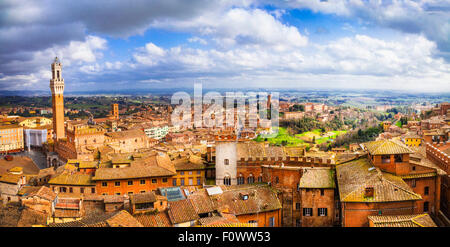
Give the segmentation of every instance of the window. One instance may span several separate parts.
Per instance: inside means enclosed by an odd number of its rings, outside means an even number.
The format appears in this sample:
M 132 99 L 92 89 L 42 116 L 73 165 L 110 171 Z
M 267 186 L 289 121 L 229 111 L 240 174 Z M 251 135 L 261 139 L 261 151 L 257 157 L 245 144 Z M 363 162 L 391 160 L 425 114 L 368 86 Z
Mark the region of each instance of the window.
M 189 179 L 188 182 L 189 180 L 189 185 L 193 185 L 193 178 L 189 178 Z
M 115 186 L 118 186 L 116 187 L 120 186 L 120 182 L 115 182 Z
M 269 227 L 274 227 L 275 225 L 275 218 L 274 217 L 270 217 L 269 220 Z
M 91 193 L 94 194 L 95 194 L 95 188 L 91 188 Z
M 395 162 L 402 162 L 403 160 L 402 154 L 398 154 L 394 155 Z
M 145 193 L 147 191 L 143 190 L 141 191 L 139 192 L 141 193 Z
M 197 175 L 201 175 L 201 171 L 199 171 L 201 170 L 197 171 Z
M 84 193 L 84 188 L 80 188 L 80 193 L 84 194 L 82 193 Z
M 167 178 L 163 178 L 162 181 L 163 183 L 167 183 L 168 179 Z
M 416 169 L 416 167 L 414 166 L 412 166 L 412 170 L 415 171 Z
M 416 180 L 414 179 L 412 180 L 411 181 L 411 185 L 414 189 L 416 186 Z
M 390 156 L 388 155 L 383 155 L 381 156 L 382 162 L 383 163 L 390 163 Z
M 152 183 L 157 183 L 157 179 L 152 179 Z
M 258 183 L 262 183 L 263 182 L 263 178 L 264 177 L 260 176 L 258 178 Z
M 133 181 L 128 181 L 128 185 L 130 186 L 133 185 Z
M 177 185 L 177 179 L 172 179 L 172 185 L 175 186 Z
M 201 185 L 201 178 L 197 178 L 197 185 Z
M 428 212 L 429 210 L 429 202 L 424 202 L 423 209 L 424 212 Z
M 327 208 L 318 208 L 318 216 L 327 216 Z
M 275 183 L 278 184 L 279 182 L 279 177 L 277 177 L 279 176 L 275 177 Z
M 189 171 L 188 174 L 191 175 L 192 175 L 192 171 Z
M 119 195 L 122 193 L 118 192 L 114 194 Z
M 303 216 L 312 216 L 312 208 L 303 208 Z
M 225 165 L 229 165 L 229 159 L 225 159 L 224 162 Z
M 184 178 L 181 178 L 180 181 L 180 185 L 183 186 L 184 186 L 185 182 L 184 184 Z
M 237 178 L 237 183 L 238 185 L 243 184 L 244 184 L 244 180 L 245 180 L 243 176 L 242 175 Z
M 323 196 L 324 196 L 324 189 L 320 189 L 320 195 Z
M 227 176 L 227 178 L 226 176 L 223 180 L 225 181 L 223 181 L 224 185 L 231 185 L 231 178 Z
M 132 192 L 128 192 L 128 195 L 132 195 L 134 193 Z
M 147 184 L 146 183 L 146 182 L 143 178 L 141 181 L 140 179 L 140 184 L 143 185 Z
M 69 189 L 69 193 L 73 193 L 73 188 L 71 186 Z
M 300 203 L 296 203 L 296 210 L 300 210 L 301 208 L 301 204 Z
M 102 187 L 107 187 L 107 182 L 102 182 Z
M 424 195 L 429 195 L 429 188 L 427 185 L 424 189 Z
M 64 193 L 68 190 L 64 187 L 60 187 L 60 192 L 62 193 Z
M 181 170 L 180 175 L 184 175 L 184 171 L 182 171 Z
M 250 177 L 247 178 L 247 183 L 249 184 L 253 184 L 254 182 L 254 178 L 251 174 Z

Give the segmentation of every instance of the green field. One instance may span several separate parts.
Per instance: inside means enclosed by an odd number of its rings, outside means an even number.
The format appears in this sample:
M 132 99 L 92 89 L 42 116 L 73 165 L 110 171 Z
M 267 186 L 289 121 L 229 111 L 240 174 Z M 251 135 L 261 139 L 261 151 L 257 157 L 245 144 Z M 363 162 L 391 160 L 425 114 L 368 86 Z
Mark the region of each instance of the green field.
M 281 145 L 283 142 L 287 144 L 287 146 L 309 145 L 305 142 L 312 142 L 312 140 L 315 140 L 315 144 L 320 144 L 336 138 L 338 136 L 346 133 L 348 131 L 330 131 L 325 133 L 322 133 L 321 129 L 317 129 L 292 136 L 288 134 L 286 128 L 279 127 L 279 132 L 277 136 L 273 138 L 263 138 L 259 136 L 254 140 L 260 142 L 267 141 L 272 144 Z
M 314 130 L 295 135 L 296 137 L 300 138 L 305 141 L 310 142 L 314 140 L 316 144 L 321 144 L 335 138 L 340 135 L 344 134 L 348 131 L 329 131 L 325 133 L 323 133 L 321 129 L 314 129 Z
M 279 145 L 281 145 L 284 140 L 286 144 L 287 142 L 287 146 L 298 146 L 304 144 L 304 141 L 300 139 L 293 136 L 290 136 L 287 132 L 286 128 L 280 127 L 279 126 L 279 131 L 277 136 L 273 138 L 263 138 L 260 136 L 253 140 L 260 142 L 267 141 L 272 144 Z

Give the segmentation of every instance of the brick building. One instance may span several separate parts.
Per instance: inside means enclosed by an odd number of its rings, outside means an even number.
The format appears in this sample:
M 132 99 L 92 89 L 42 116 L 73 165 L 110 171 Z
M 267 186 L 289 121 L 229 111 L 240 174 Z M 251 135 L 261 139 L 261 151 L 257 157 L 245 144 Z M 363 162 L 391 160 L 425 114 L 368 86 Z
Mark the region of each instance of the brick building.
M 124 163 L 120 166 L 114 166 L 102 167 L 96 170 L 95 175 L 92 179 L 95 181 L 98 194 L 118 195 L 142 193 L 152 191 L 162 187 L 168 187 L 173 186 L 169 180 L 176 175 L 175 167 L 168 156 L 163 154 L 154 154 L 147 157 L 128 163 Z

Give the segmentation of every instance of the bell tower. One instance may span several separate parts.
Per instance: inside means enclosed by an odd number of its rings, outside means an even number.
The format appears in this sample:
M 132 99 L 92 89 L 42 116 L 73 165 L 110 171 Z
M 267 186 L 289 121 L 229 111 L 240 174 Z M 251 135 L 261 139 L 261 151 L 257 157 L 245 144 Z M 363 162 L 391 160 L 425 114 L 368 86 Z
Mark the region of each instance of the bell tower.
M 58 58 L 56 56 L 54 61 L 51 65 L 52 73 L 52 78 L 50 81 L 50 87 L 52 94 L 53 121 L 54 139 L 57 140 L 65 137 L 64 120 L 64 101 L 63 97 L 64 85 L 64 80 L 62 77 L 62 66 Z

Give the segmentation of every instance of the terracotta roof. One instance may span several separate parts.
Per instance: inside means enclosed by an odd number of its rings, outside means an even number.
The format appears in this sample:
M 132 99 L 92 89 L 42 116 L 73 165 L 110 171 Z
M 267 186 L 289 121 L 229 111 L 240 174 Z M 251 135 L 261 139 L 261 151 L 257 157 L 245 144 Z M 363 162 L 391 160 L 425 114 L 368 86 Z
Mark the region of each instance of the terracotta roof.
M 239 223 L 239 220 L 234 215 L 230 214 L 223 214 L 226 216 L 214 216 L 202 218 L 199 219 L 199 224 L 203 226 L 210 226 L 226 224 L 232 224 Z
M 156 201 L 156 196 L 154 192 L 151 191 L 149 192 L 134 194 L 130 195 L 130 203 L 133 204 L 148 203 L 152 203 Z
M 167 211 L 162 211 L 164 212 L 152 213 L 142 213 L 134 214 L 133 216 L 145 227 L 171 227 L 173 226 L 167 213 Z
M 208 195 L 206 190 L 201 190 L 194 192 L 190 195 L 188 197 L 191 201 L 198 215 L 199 214 L 208 213 L 217 210 L 216 206 Z
M 412 153 L 414 152 L 402 143 L 398 141 L 390 140 L 380 140 L 378 141 L 369 142 L 364 144 L 363 144 L 368 150 L 368 152 L 372 155 L 397 154 L 401 154 Z
M 329 168 L 325 168 L 319 167 L 317 168 L 303 168 L 303 174 L 301 178 L 300 177 L 300 182 L 299 187 L 302 188 L 335 188 L 334 175 L 334 170 Z
M 13 174 L 9 173 L 5 173 L 5 174 L 0 175 L 0 182 L 4 183 L 13 184 L 17 184 L 19 181 L 24 175 Z
M 22 210 L 20 217 L 17 224 L 17 227 L 30 227 L 36 225 L 45 225 L 47 222 L 47 215 L 41 212 L 39 212 L 29 208 L 26 208 Z
M 164 168 L 157 166 L 151 166 L 133 165 L 129 167 L 119 168 L 100 168 L 96 170 L 95 175 L 92 179 L 95 181 L 102 180 L 108 180 L 125 179 L 136 178 L 157 177 L 172 176 L 177 174 Z
M 369 221 L 373 222 L 374 227 L 437 227 L 437 226 L 428 214 L 417 214 L 413 215 L 405 215 L 383 216 L 368 216 Z
M 59 185 L 67 185 L 88 186 L 94 186 L 95 184 L 96 183 L 92 180 L 92 176 L 88 174 L 78 173 L 73 173 L 73 174 L 66 172 L 64 172 L 60 174 L 53 177 L 49 180 L 48 184 Z
M 418 200 L 422 199 L 420 195 L 413 192 L 409 186 L 400 177 L 384 172 L 372 166 L 367 158 L 363 158 L 339 165 L 336 168 L 337 178 L 340 196 L 340 200 L 343 202 L 381 202 L 404 201 Z M 374 195 L 371 197 L 365 197 L 365 190 L 369 187 L 374 189 Z
M 230 213 L 237 215 L 252 214 L 276 210 L 281 209 L 281 204 L 275 192 L 269 186 L 257 185 L 239 185 L 235 186 L 222 186 L 223 193 L 219 195 L 212 196 L 213 200 L 218 208 L 223 211 L 229 210 Z M 248 199 L 246 200 L 243 199 L 242 195 L 248 195 Z
M 204 166 L 203 161 L 201 158 L 195 158 L 192 156 L 189 158 L 186 157 L 174 160 L 173 161 L 174 166 L 177 171 L 190 170 L 200 170 L 205 168 L 205 164 Z
M 105 133 L 105 135 L 115 139 L 128 139 L 133 138 L 146 137 L 145 133 L 143 130 L 139 129 L 132 129 L 134 130 L 129 130 L 113 132 L 109 132 Z
M 53 201 L 56 197 L 56 193 L 52 190 L 49 188 L 45 186 L 41 186 L 39 189 L 32 191 L 23 195 L 25 198 L 28 197 L 32 197 L 36 196 L 46 200 Z
M 173 201 L 169 202 L 169 205 L 168 214 L 170 218 L 172 223 L 175 224 L 187 222 L 195 220 L 197 220 L 199 217 L 192 203 L 189 199 L 184 199 L 186 200 Z
M 105 195 L 103 196 L 104 200 L 103 198 L 104 203 L 122 203 L 126 200 L 125 199 L 124 195 Z
M 107 219 L 106 218 L 106 223 L 107 223 L 109 227 L 144 227 L 141 223 L 125 210 L 121 210 L 121 211 L 111 217 Z
M 49 224 L 49 227 L 140 227 L 144 226 L 125 210 L 120 211 L 111 213 L 91 215 L 83 218 L 79 220 L 63 223 L 53 223 Z

